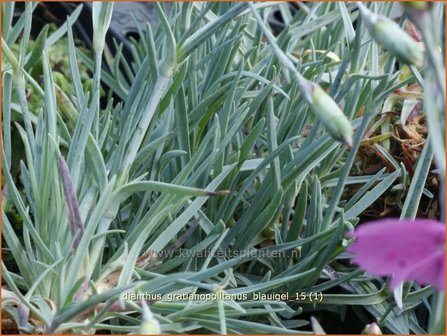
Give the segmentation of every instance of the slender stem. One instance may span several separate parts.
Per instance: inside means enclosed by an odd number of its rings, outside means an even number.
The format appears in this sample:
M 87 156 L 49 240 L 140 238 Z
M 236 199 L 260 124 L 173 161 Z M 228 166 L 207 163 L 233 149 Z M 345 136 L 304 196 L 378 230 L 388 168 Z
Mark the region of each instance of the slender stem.
M 277 57 L 283 66 L 294 75 L 295 78 L 301 91 L 304 92 L 303 84 L 304 84 L 306 80 L 296 69 L 293 63 L 279 47 L 274 36 L 272 35 L 271 31 L 267 28 L 262 19 L 258 13 L 253 3 L 249 3 L 250 8 L 260 27 L 267 39 L 270 45 L 273 49 Z M 284 74 L 288 77 L 288 73 Z
M 94 63 L 93 86 L 93 92 L 100 92 L 101 71 L 102 63 L 102 50 L 94 50 Z M 93 95 L 92 99 L 95 99 L 91 103 L 95 105 L 94 114 L 95 114 L 93 122 L 93 133 L 95 137 L 98 135 L 99 129 L 99 122 L 100 100 L 100 95 Z

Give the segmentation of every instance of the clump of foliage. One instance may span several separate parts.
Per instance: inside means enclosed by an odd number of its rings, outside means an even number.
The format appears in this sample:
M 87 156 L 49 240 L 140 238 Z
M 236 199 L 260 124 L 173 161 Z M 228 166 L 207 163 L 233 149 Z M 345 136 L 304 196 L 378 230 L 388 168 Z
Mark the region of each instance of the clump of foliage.
M 93 55 L 76 46 L 71 27 L 80 13 L 80 7 L 53 34 L 45 27 L 33 43 L 30 39 L 34 4 L 26 3 L 22 17 L 13 25 L 14 2 L 2 3 L 3 161 L 3 238 L 15 262 L 14 270 L 2 262 L 3 326 L 7 332 L 44 333 L 135 333 L 147 330 L 168 333 L 260 333 L 359 332 L 367 325 L 377 325 L 386 333 L 426 333 L 440 315 L 429 303 L 438 293 L 433 287 L 408 283 L 390 293 L 386 279 L 371 276 L 349 263 L 347 232 L 357 225 L 368 208 L 390 196 L 401 217 L 415 218 L 421 200 L 435 197 L 424 185 L 432 168 L 433 148 L 422 133 L 421 154 L 409 161 L 392 154 L 396 119 L 386 117 L 389 109 L 414 112 L 408 102 L 389 98 L 416 85 L 425 89 L 424 68 L 405 67 L 372 39 L 354 3 L 319 2 L 303 4 L 293 17 L 287 4 L 173 2 L 167 15 L 160 4 L 154 4 L 161 24 L 154 33 L 148 23 L 133 46 L 133 60 L 125 59 L 120 52 L 106 60 L 110 72 L 102 68 L 105 39 L 114 3 L 93 3 Z M 50 63 L 51 45 L 65 43 L 69 72 L 64 71 L 64 86 Z M 272 6 L 279 6 L 287 26 L 275 39 L 264 22 Z M 172 294 L 202 294 L 233 295 L 230 300 L 166 300 Z M 389 16 L 393 3 L 381 2 L 367 5 L 372 12 Z M 377 169 L 365 174 L 360 167 L 371 160 L 370 151 L 381 154 Z M 289 293 L 289 299 L 252 299 L 257 294 Z M 433 6 L 434 22 L 442 22 L 444 7 L 440 2 Z M 23 156 L 13 156 L 17 134 L 24 149 Z M 327 119 L 326 106 L 342 108 Z M 88 71 L 90 84 L 86 85 L 84 66 Z M 26 94 L 32 87 L 33 103 Z

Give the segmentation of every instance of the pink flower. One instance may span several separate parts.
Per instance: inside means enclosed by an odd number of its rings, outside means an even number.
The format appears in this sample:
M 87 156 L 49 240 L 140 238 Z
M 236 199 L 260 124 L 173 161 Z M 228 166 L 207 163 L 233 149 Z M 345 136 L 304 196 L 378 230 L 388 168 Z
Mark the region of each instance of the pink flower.
M 360 225 L 352 234 L 355 241 L 347 250 L 355 255 L 351 261 L 369 273 L 381 276 L 391 276 L 390 288 L 393 289 L 403 281 L 413 280 L 422 285 L 430 284 L 441 290 L 445 290 L 445 225 L 433 220 L 412 220 L 386 219 Z

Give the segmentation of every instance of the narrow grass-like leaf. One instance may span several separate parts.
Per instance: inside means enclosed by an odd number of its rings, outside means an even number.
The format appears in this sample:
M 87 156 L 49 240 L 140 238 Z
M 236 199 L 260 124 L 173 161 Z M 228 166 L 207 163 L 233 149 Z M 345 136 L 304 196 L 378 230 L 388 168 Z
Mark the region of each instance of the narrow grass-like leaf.
M 191 196 L 209 196 L 225 195 L 229 193 L 229 190 L 217 191 L 211 191 L 203 190 L 198 188 L 194 188 L 181 186 L 161 182 L 151 181 L 145 181 L 143 182 L 133 182 L 128 184 L 121 188 L 118 192 L 123 194 L 121 197 L 125 197 L 125 195 L 143 191 L 167 192 L 180 195 Z
M 186 223 L 195 213 L 200 206 L 206 201 L 206 197 L 199 197 L 167 228 L 155 241 L 151 244 L 150 249 L 157 251 L 159 251 L 165 246 L 167 241 L 170 241 L 173 237 Z M 207 189 L 211 190 L 216 188 L 223 180 L 226 176 L 237 165 L 233 164 L 216 177 L 207 187 Z
M 11 165 L 11 105 L 12 85 L 13 79 L 11 71 L 5 71 L 2 77 L 2 132 L 2 144 L 3 150 L 5 154 L 5 159 L 4 164 L 6 164 L 6 169 L 10 169 Z
M 37 38 L 36 39 L 34 47 L 26 62 L 24 66 L 24 71 L 28 71 L 34 66 L 37 64 L 41 57 L 45 47 L 45 42 L 47 39 L 47 37 L 49 26 L 45 26 L 39 34 Z
M 408 218 L 415 218 L 418 210 L 425 183 L 430 169 L 433 158 L 433 150 L 431 142 L 429 138 L 426 143 L 422 152 L 417 162 L 416 167 L 412 181 L 411 181 L 407 196 L 404 203 L 401 214 L 401 219 Z
M 344 217 L 348 220 L 357 216 L 365 209 L 369 206 L 382 194 L 390 187 L 397 177 L 401 171 L 396 171 L 390 175 L 376 186 L 372 190 L 368 192 L 351 208 L 347 210 Z

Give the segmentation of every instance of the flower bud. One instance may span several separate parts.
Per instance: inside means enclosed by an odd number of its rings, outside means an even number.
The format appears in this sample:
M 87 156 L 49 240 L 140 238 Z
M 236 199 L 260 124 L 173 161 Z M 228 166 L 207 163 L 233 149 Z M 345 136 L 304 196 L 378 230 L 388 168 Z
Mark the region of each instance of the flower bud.
M 396 57 L 402 62 L 408 64 L 413 64 L 420 67 L 423 63 L 423 53 L 419 44 L 412 38 L 395 22 L 383 16 L 374 14 L 370 12 L 363 12 L 366 20 L 367 27 L 372 37 L 386 48 L 390 53 Z
M 382 335 L 382 333 L 378 325 L 374 322 L 370 324 L 368 324 L 366 325 L 364 329 L 363 329 L 361 334 L 372 335 Z
M 353 132 L 351 123 L 332 98 L 318 85 L 309 81 L 303 85 L 304 95 L 310 106 L 311 110 L 315 113 L 317 117 L 323 124 L 326 129 L 333 138 L 345 144 L 349 147 L 352 147 L 352 134 Z
M 161 334 L 161 328 L 159 323 L 154 317 L 148 306 L 145 301 L 142 301 L 143 315 L 143 321 L 139 329 L 139 330 L 138 334 L 145 335 L 154 335 Z

